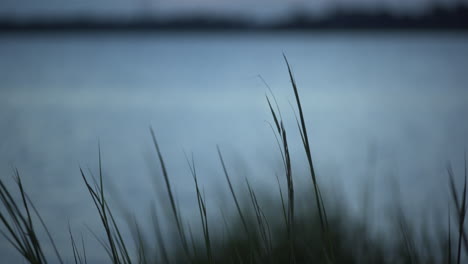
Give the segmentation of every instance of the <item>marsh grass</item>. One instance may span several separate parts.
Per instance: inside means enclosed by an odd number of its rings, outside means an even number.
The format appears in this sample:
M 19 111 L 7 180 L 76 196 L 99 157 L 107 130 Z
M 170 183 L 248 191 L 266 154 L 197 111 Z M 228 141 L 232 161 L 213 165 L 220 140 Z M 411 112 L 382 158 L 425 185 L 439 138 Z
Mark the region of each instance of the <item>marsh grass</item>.
M 272 119 L 270 125 L 273 131 L 284 171 L 276 175 L 277 191 L 274 205 L 263 200 L 258 190 L 245 178 L 248 204 L 242 204 L 239 195 L 240 191 L 234 189 L 228 167 L 219 145 L 217 149 L 220 165 L 235 209 L 229 213 L 229 222 L 225 211 L 221 210 L 221 219 L 209 219 L 209 212 L 219 208 L 209 208 L 203 187 L 199 185 L 195 159 L 186 155 L 187 166 L 192 177 L 199 217 L 199 225 L 194 226 L 194 221 L 189 221 L 182 216 L 166 165 L 154 131 L 151 127 L 150 132 L 162 174 L 170 212 L 163 212 L 153 203 L 150 208 L 153 231 L 143 230 L 138 219 L 126 213 L 127 223 L 133 238 L 132 243 L 124 236 L 107 201 L 105 182 L 102 173 L 102 161 L 100 147 L 98 177 L 80 170 L 83 181 L 98 214 L 104 232 L 89 231 L 101 245 L 110 262 L 118 264 L 143 263 L 432 263 L 464 263 L 464 257 L 468 252 L 468 238 L 465 230 L 467 182 L 466 153 L 465 157 L 464 184 L 461 192 L 455 183 L 455 174 L 449 164 L 447 170 L 451 199 L 447 214 L 447 224 L 434 231 L 426 229 L 422 231 L 424 239 L 418 239 L 416 233 L 417 229 L 404 213 L 400 201 L 394 214 L 396 239 L 393 244 L 370 232 L 367 223 L 350 217 L 343 203 L 334 204 L 325 200 L 313 162 L 311 145 L 297 85 L 288 60 L 284 57 L 295 99 L 294 116 L 307 163 L 310 178 L 309 195 L 299 198 L 295 184 L 296 175 L 293 170 L 291 153 L 289 147 L 291 131 L 286 130 L 281 112 L 276 99 L 270 88 L 266 99 Z M 22 184 L 19 172 L 15 170 L 14 179 L 19 191 L 19 199 L 14 198 L 10 189 L 0 179 L 0 197 L 3 207 L 0 211 L 0 219 L 3 225 L 2 236 L 30 263 L 48 263 L 48 259 L 43 250 L 47 243 L 39 239 L 38 230 L 34 224 L 38 219 L 60 264 L 64 262 L 45 223 L 29 198 Z M 78 241 L 69 226 L 70 245 L 74 263 L 88 263 L 83 234 Z M 161 225 L 161 218 L 167 219 L 178 235 L 170 240 L 166 240 Z M 298 210 L 298 198 L 305 204 L 305 210 Z M 220 228 L 215 226 L 214 222 L 222 223 Z M 455 217 L 456 225 L 451 222 Z M 285 187 L 280 182 L 287 182 Z

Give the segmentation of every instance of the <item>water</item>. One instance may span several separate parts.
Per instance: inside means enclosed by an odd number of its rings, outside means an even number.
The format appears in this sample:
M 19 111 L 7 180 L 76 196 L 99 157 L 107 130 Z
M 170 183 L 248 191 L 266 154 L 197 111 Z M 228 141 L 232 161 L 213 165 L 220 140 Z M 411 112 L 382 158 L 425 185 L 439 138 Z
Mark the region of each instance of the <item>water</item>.
M 313 153 L 320 179 L 325 188 L 346 197 L 353 208 L 360 208 L 363 185 L 372 178 L 375 202 L 383 206 L 391 195 L 389 185 L 393 176 L 399 183 L 408 208 L 431 200 L 436 208 L 440 197 L 446 198 L 446 161 L 452 161 L 457 172 L 461 172 L 464 149 L 468 138 L 468 35 L 459 33 L 364 33 L 354 34 L 334 33 L 232 34 L 122 34 L 4 35 L 0 37 L 0 168 L 2 179 L 9 180 L 12 166 L 19 169 L 26 187 L 60 245 L 69 252 L 67 225 L 69 220 L 74 231 L 84 233 L 91 246 L 94 242 L 83 223 L 98 231 L 97 215 L 82 183 L 79 166 L 97 173 L 97 144 L 101 143 L 105 176 L 110 189 L 115 189 L 137 215 L 144 215 L 150 200 L 165 193 L 154 194 L 151 177 L 160 176 L 148 128 L 154 127 L 182 208 L 190 215 L 193 208 L 193 186 L 183 152 L 194 153 L 202 184 L 209 195 L 218 197 L 226 187 L 216 152 L 216 143 L 224 150 L 229 169 L 240 186 L 246 174 L 256 186 L 276 190 L 274 172 L 280 172 L 279 156 L 271 130 L 265 120 L 272 121 L 264 95 L 268 90 L 258 76 L 262 76 L 275 92 L 289 128 L 296 173 L 299 187 L 309 184 L 292 112 L 288 100 L 293 103 L 294 99 L 282 53 L 288 56 L 298 83 L 308 125 Z M 6 261 L 18 258 L 3 238 L 0 242 L 0 254 Z M 104 256 L 103 251 L 91 247 L 89 256 L 98 259 Z M 212 209 L 228 203 L 230 199 L 215 199 Z

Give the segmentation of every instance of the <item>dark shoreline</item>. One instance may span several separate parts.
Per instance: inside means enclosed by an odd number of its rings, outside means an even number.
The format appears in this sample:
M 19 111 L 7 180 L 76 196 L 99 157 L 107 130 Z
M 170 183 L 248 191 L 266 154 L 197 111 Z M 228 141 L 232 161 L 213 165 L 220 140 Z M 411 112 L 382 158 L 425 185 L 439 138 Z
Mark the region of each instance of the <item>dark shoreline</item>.
M 348 33 L 370 33 L 417 32 L 427 32 L 468 33 L 468 27 L 389 27 L 382 28 L 376 27 L 355 27 L 351 28 L 343 27 L 315 27 L 311 28 L 307 27 L 296 27 L 274 28 L 254 27 L 250 28 L 236 27 L 230 27 L 226 28 L 218 27 L 164 27 L 116 26 L 107 27 L 99 26 L 67 26 L 27 27 L 23 26 L 7 27 L 0 25 L 0 35 L 9 34 L 21 34 L 52 33 L 57 34 L 80 33 L 121 33 L 125 34 L 132 33 L 222 33 L 231 33 L 235 34 L 250 33 L 284 33 L 288 32 L 315 33 L 333 32 Z
M 195 15 L 162 20 L 151 17 L 136 17 L 132 19 L 124 19 L 120 17 L 106 18 L 88 17 L 84 16 L 61 18 L 31 18 L 27 20 L 21 20 L 9 18 L 0 18 L 0 33 L 17 32 L 31 33 L 36 32 L 119 32 L 165 32 L 198 32 L 202 31 L 211 32 L 270 32 L 293 31 L 411 31 L 468 31 L 468 6 L 461 5 L 456 8 L 449 9 L 435 8 L 424 14 L 409 16 L 396 15 L 383 11 L 373 13 L 354 11 L 337 11 L 324 18 L 316 18 L 304 13 L 297 13 L 286 20 L 261 24 L 234 17 L 215 17 L 200 15 Z

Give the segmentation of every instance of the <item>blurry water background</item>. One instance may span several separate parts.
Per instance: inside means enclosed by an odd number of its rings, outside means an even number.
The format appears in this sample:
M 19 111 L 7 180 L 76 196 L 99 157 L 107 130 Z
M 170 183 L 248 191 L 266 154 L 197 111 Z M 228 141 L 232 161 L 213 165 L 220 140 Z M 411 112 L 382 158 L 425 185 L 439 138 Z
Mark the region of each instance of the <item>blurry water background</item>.
M 306 189 L 310 180 L 289 101 L 295 103 L 282 52 L 288 56 L 299 86 L 319 178 L 329 196 L 339 196 L 359 212 L 365 187 L 370 185 L 376 205 L 375 215 L 385 217 L 384 204 L 396 199 L 392 193 L 392 182 L 399 183 L 405 207 L 412 208 L 415 216 L 441 213 L 444 220 L 447 201 L 446 161 L 452 161 L 458 176 L 463 172 L 463 152 L 468 140 L 468 35 L 464 33 L 296 33 L 194 34 L 160 33 L 98 34 L 0 35 L 0 171 L 2 179 L 8 179 L 14 167 L 18 167 L 26 188 L 65 254 L 71 254 L 67 230 L 68 221 L 77 233 L 84 233 L 91 259 L 105 258 L 105 253 L 85 228 L 84 223 L 97 232 L 101 232 L 97 216 L 79 173 L 79 166 L 97 173 L 99 140 L 101 145 L 106 182 L 138 216 L 147 216 L 150 201 L 156 197 L 151 178 L 161 176 L 148 128 L 153 125 L 183 212 L 189 215 L 195 211 L 193 183 L 183 153 L 194 153 L 201 182 L 207 194 L 213 212 L 231 199 L 218 199 L 225 194 L 226 184 L 216 152 L 216 144 L 220 145 L 237 186 L 244 188 L 245 175 L 259 188 L 276 193 L 275 171 L 281 174 L 280 157 L 273 134 L 266 120 L 272 121 L 264 94 L 268 92 L 259 75 L 269 84 L 277 97 L 289 130 L 297 187 Z M 9 263 L 20 259 L 6 240 L 0 239 L 0 256 Z

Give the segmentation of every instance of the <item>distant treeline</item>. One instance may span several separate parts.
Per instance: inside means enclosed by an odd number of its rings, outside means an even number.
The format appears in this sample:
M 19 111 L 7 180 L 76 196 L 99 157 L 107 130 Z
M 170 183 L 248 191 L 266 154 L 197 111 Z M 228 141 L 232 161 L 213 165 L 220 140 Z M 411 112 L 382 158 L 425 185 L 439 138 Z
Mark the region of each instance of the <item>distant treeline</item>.
M 151 17 L 143 17 L 131 19 L 116 18 L 112 19 L 104 19 L 93 17 L 82 17 L 55 19 L 33 19 L 22 21 L 0 18 L 0 32 L 43 31 L 116 31 L 153 30 L 182 31 L 201 30 L 212 31 L 235 30 L 243 31 L 270 30 L 374 30 L 382 29 L 395 30 L 468 30 L 468 5 L 461 4 L 455 7 L 450 8 L 434 7 L 424 14 L 411 16 L 397 15 L 384 10 L 378 12 L 342 10 L 336 10 L 327 16 L 319 18 L 305 13 L 297 13 L 285 20 L 262 24 L 254 23 L 242 19 L 204 16 L 196 15 L 163 20 Z

